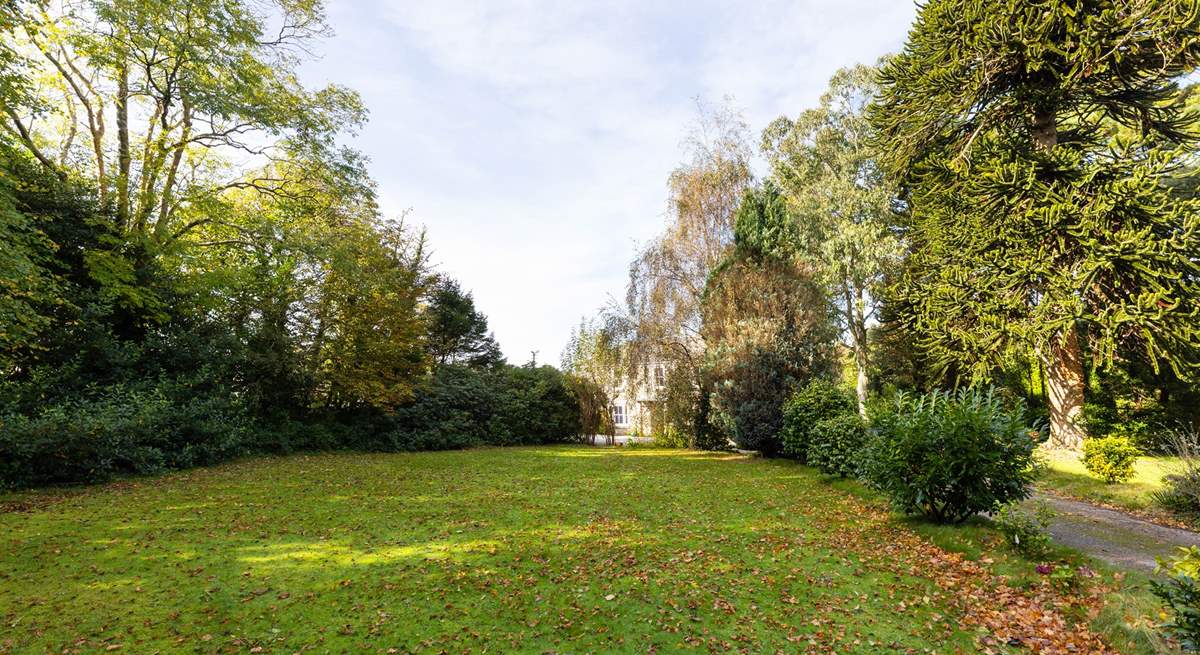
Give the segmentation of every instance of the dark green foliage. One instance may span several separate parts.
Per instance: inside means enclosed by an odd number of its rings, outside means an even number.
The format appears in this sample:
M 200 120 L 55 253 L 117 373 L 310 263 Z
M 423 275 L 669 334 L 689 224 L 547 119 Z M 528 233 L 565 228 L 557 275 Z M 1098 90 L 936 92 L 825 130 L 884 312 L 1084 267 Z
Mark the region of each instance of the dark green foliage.
M 1176 639 L 1185 652 L 1200 652 L 1200 547 L 1193 547 L 1180 550 L 1179 556 L 1169 562 L 1160 561 L 1159 572 L 1167 576 L 1166 581 L 1151 580 L 1151 588 L 1154 594 L 1161 598 L 1172 613 L 1170 620 L 1163 626 L 1168 635 Z
M 465 364 L 384 378 L 383 385 L 415 385 L 421 391 L 392 414 L 359 398 L 331 404 L 326 367 L 312 363 L 308 342 L 333 336 L 323 323 L 307 335 L 295 327 L 297 304 L 309 300 L 297 294 L 288 252 L 258 253 L 256 264 L 231 277 L 195 275 L 173 267 L 172 260 L 120 235 L 90 189 L 53 176 L 10 150 L 0 148 L 0 237 L 0 397 L 0 487 L 90 482 L 214 463 L 242 454 L 327 449 L 407 450 L 565 441 L 578 434 L 578 399 L 557 370 L 505 367 L 482 317 L 456 285 L 443 283 L 435 294 L 440 357 Z M 368 340 L 354 338 L 342 366 L 352 378 L 356 345 Z M 362 302 L 348 286 L 347 301 Z M 341 255 L 357 253 L 355 241 Z M 344 385 L 338 395 L 350 398 Z
M 830 372 L 836 331 L 826 292 L 816 281 L 813 269 L 796 255 L 799 244 L 794 218 L 788 212 L 784 199 L 772 183 L 744 192 L 736 217 L 733 252 L 710 274 L 704 294 L 702 331 L 708 348 L 706 373 L 714 379 L 714 404 L 738 447 L 774 457 L 782 452 L 783 404 L 798 381 Z
M 1094 475 L 1111 484 L 1128 481 L 1134 474 L 1134 465 L 1140 453 L 1130 438 L 1120 436 L 1108 436 L 1084 440 L 1082 461 L 1086 469 Z
M 576 439 L 581 433 L 577 400 L 567 377 L 552 367 L 518 367 L 506 366 L 492 371 L 454 365 L 439 367 L 412 403 L 398 408 L 390 419 L 391 428 L 362 444 L 368 449 L 385 450 L 438 450 L 490 445 L 500 446 L 564 442 Z
M 495 366 L 503 362 L 499 347 L 488 331 L 487 318 L 476 309 L 471 294 L 463 291 L 455 280 L 442 276 L 431 289 L 427 314 L 428 326 L 428 347 L 435 362 L 442 365 L 452 363 L 474 366 Z
M 800 245 L 800 234 L 797 222 L 787 209 L 785 198 L 774 182 L 767 180 L 760 189 L 750 189 L 744 194 L 734 218 L 734 235 L 735 247 L 747 255 L 759 258 L 788 259 L 796 253 Z
M 824 420 L 848 414 L 855 414 L 857 410 L 855 398 L 850 391 L 823 378 L 815 378 L 789 398 L 783 406 L 783 425 L 781 433 L 782 455 L 807 462 L 813 432 L 817 424 Z
M 873 417 L 872 426 L 876 434 L 863 454 L 862 475 L 871 485 L 885 493 L 898 510 L 911 514 L 924 514 L 939 522 L 959 522 L 977 513 L 996 511 L 1004 504 L 1028 498 L 1034 474 L 1034 450 L 1038 444 L 1037 433 L 1027 424 L 1023 407 L 1007 408 L 994 390 L 963 389 L 956 393 L 936 392 L 921 396 L 900 395 L 890 410 Z
M 226 394 L 192 394 L 186 385 L 169 384 L 143 391 L 111 386 L 93 397 L 68 400 L 46 406 L 32 414 L 7 413 L 0 417 L 0 487 L 102 481 L 117 475 L 156 473 L 166 470 L 217 463 L 247 451 L 254 433 L 253 419 Z
M 1187 109 L 1178 83 L 1200 64 L 1200 14 L 1194 0 L 1131 3 L 1120 0 L 1022 2 L 1018 0 L 936 0 L 923 4 L 902 53 L 889 60 L 881 75 L 881 96 L 870 116 L 880 135 L 881 160 L 902 183 L 906 212 L 902 221 L 911 252 L 904 274 L 891 289 L 919 343 L 947 377 L 987 380 L 1014 358 L 1040 353 L 1046 360 L 1054 439 L 1072 447 L 1084 436 L 1076 421 L 1086 393 L 1082 361 L 1112 363 L 1122 350 L 1135 350 L 1153 369 L 1166 365 L 1185 377 L 1200 367 L 1200 323 L 1195 320 L 1200 294 L 1200 208 L 1188 170 L 1193 166 L 1197 114 Z
M 780 408 L 791 386 L 792 379 L 788 374 L 788 364 L 779 353 L 757 348 L 753 353 L 735 359 L 717 388 L 721 411 L 727 415 L 734 441 L 739 449 L 757 451 L 768 457 L 778 455 L 781 449 L 780 434 L 784 420 Z
M 823 473 L 840 477 L 854 477 L 858 471 L 861 452 L 868 440 L 868 433 L 865 421 L 856 413 L 851 412 L 841 414 L 820 420 L 812 428 L 809 439 L 807 461 Z

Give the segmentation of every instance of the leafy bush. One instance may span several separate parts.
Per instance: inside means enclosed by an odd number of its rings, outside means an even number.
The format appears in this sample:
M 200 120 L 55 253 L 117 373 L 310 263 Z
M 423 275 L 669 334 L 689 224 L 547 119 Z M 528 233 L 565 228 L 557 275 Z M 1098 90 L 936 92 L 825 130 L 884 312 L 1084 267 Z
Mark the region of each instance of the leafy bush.
M 1151 580 L 1151 586 L 1153 593 L 1163 600 L 1172 613 L 1172 617 L 1163 627 L 1167 634 L 1178 640 L 1183 650 L 1189 652 L 1200 652 L 1200 547 L 1193 546 L 1189 548 L 1179 548 L 1179 556 L 1169 561 L 1160 560 L 1158 572 L 1168 577 L 1166 581 Z
M 1034 558 L 1044 557 L 1049 551 L 1051 540 L 1046 531 L 1053 517 L 1053 513 L 1044 501 L 1039 501 L 1031 512 L 1021 509 L 1018 503 L 1009 503 L 1002 506 L 993 517 L 993 522 L 1012 548 L 1027 557 Z
M 216 463 L 245 453 L 340 449 L 380 451 L 444 450 L 485 445 L 537 444 L 568 441 L 579 434 L 579 406 L 566 376 L 551 367 L 498 367 L 494 369 L 440 366 L 413 400 L 390 413 L 372 408 L 319 412 L 298 418 L 284 416 L 258 421 L 237 399 L 241 395 L 206 382 L 204 373 L 185 380 L 158 380 L 136 389 L 117 384 L 76 399 L 49 403 L 36 412 L 11 407 L 0 412 L 0 487 L 104 481 L 118 475 L 145 474 Z
M 859 415 L 854 413 L 847 413 L 820 420 L 811 430 L 808 448 L 807 462 L 824 473 L 844 477 L 850 477 L 857 474 L 860 454 L 868 439 L 868 433 L 865 423 Z
M 734 359 L 720 373 L 720 379 L 714 390 L 715 408 L 720 415 L 712 419 L 719 425 L 723 423 L 738 448 L 759 452 L 768 457 L 778 455 L 781 449 L 780 434 L 783 422 L 782 406 L 791 386 L 787 359 L 778 352 L 765 349 L 755 349 L 750 353 Z
M 652 436 L 654 446 L 660 448 L 686 448 L 688 445 L 686 437 L 679 429 L 672 425 L 656 426 Z
M 893 408 L 875 417 L 872 424 L 877 433 L 863 453 L 861 474 L 873 486 L 888 495 L 895 507 L 906 513 L 923 513 L 940 522 L 959 522 L 977 513 L 996 511 L 1005 504 L 1027 498 L 1035 467 L 1036 433 L 1027 425 L 1023 405 L 1007 409 L 994 389 L 962 390 L 956 393 L 936 392 L 921 396 L 899 395 Z
M 1193 429 L 1181 429 L 1169 432 L 1167 452 L 1178 457 L 1180 461 L 1180 468 L 1175 472 L 1164 476 L 1164 487 L 1153 494 L 1155 502 L 1167 509 L 1181 514 L 1200 517 L 1200 436 Z
M 427 385 L 420 389 L 413 401 L 397 409 L 387 422 L 391 426 L 372 437 L 369 430 L 365 441 L 347 444 L 347 447 L 389 451 L 442 450 L 488 445 L 502 446 L 559 442 L 577 439 L 581 431 L 579 406 L 568 377 L 552 367 L 500 367 L 496 369 L 481 369 L 455 365 L 439 366 Z
M 1134 474 L 1134 465 L 1140 453 L 1132 440 L 1123 436 L 1110 436 L 1099 438 L 1090 438 L 1084 441 L 1082 461 L 1086 469 L 1094 475 L 1111 484 L 1128 481 Z
M 5 413 L 0 420 L 0 484 L 10 487 L 100 481 L 124 474 L 145 474 L 218 462 L 243 453 L 255 426 L 242 409 L 219 395 L 199 394 L 187 399 L 172 399 L 160 388 L 137 391 L 115 386 L 94 397 L 49 404 L 36 414 Z
M 815 378 L 787 400 L 783 408 L 783 426 L 781 431 L 782 455 L 802 461 L 807 461 L 810 440 L 814 429 L 820 421 L 841 415 L 852 414 L 856 411 L 856 401 L 850 391 L 822 378 Z

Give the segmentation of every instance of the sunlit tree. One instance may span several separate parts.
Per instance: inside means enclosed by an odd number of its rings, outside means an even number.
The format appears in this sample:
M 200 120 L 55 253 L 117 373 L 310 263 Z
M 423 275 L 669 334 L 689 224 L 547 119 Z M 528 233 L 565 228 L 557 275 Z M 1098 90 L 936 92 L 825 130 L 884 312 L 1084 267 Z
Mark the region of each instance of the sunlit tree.
M 1193 0 L 1056 0 L 1045 2 L 965 0 L 934 0 L 923 5 L 903 51 L 883 69 L 881 100 L 871 114 L 888 167 L 903 179 L 912 215 L 907 227 L 913 257 L 897 289 L 911 313 L 907 320 L 933 358 L 983 378 L 1015 350 L 1037 352 L 1045 363 L 1053 439 L 1062 445 L 1076 446 L 1085 434 L 1079 420 L 1085 396 L 1085 357 L 1110 363 L 1120 343 L 1138 343 L 1148 360 L 1190 374 L 1200 362 L 1197 277 L 1200 248 L 1200 204 L 1173 182 L 1194 157 L 1197 115 L 1186 110 L 1177 81 L 1200 64 L 1200 9 Z

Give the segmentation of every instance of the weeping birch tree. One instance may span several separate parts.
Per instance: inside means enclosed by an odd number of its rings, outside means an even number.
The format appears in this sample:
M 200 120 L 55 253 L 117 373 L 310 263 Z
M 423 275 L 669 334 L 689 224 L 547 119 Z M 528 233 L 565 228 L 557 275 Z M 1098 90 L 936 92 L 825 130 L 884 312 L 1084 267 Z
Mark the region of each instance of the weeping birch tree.
M 627 290 L 627 309 L 630 338 L 628 364 L 633 375 L 649 362 L 666 362 L 672 375 L 687 375 L 698 394 L 693 426 L 676 426 L 703 442 L 708 431 L 708 413 L 711 385 L 702 374 L 706 349 L 702 327 L 702 302 L 709 275 L 724 259 L 733 242 L 734 217 L 744 192 L 754 179 L 750 166 L 752 152 L 747 135 L 748 129 L 740 113 L 727 105 L 713 108 L 701 105 L 699 117 L 684 142 L 690 158 L 672 173 L 669 180 L 669 211 L 665 231 L 640 251 L 630 267 L 630 278 Z
M 866 107 L 878 91 L 876 68 L 858 66 L 837 71 L 818 107 L 804 112 L 794 120 L 782 117 L 773 121 L 763 133 L 763 149 L 770 161 L 772 178 L 781 186 L 799 226 L 799 247 L 807 259 L 818 264 L 818 275 L 829 290 L 855 361 L 858 406 L 865 416 L 871 359 L 867 328 L 880 309 L 881 287 L 886 273 L 894 268 L 901 252 L 900 240 L 892 228 L 896 191 L 877 162 L 873 145 L 874 131 L 866 115 Z

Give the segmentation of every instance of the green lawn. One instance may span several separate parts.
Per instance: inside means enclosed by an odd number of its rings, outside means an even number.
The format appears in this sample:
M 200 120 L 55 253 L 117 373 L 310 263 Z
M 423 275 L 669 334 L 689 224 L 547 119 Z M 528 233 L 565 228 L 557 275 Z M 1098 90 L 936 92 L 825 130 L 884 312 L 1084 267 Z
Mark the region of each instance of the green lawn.
M 1162 488 L 1164 475 L 1171 473 L 1179 465 L 1178 458 L 1168 457 L 1139 457 L 1135 467 L 1135 477 L 1125 483 L 1109 484 L 1089 474 L 1081 462 L 1077 453 L 1059 450 L 1044 450 L 1044 454 L 1048 467 L 1038 483 L 1041 488 L 1071 497 L 1099 502 L 1127 509 L 1154 514 L 1163 514 L 1162 510 L 1156 507 L 1152 498 L 1152 492 Z
M 547 447 L 408 454 L 336 454 L 257 459 L 211 468 L 78 490 L 34 492 L 8 498 L 10 510 L 0 517 L 0 652 L 449 652 L 836 652 L 975 652 L 977 641 L 1005 620 L 1024 631 L 1070 614 L 1031 590 L 1026 600 L 1017 581 L 1003 603 L 989 597 L 1002 581 L 990 556 L 975 562 L 935 546 L 871 501 L 792 463 L 681 451 Z M 978 528 L 955 534 L 938 527 L 933 538 L 979 558 Z

